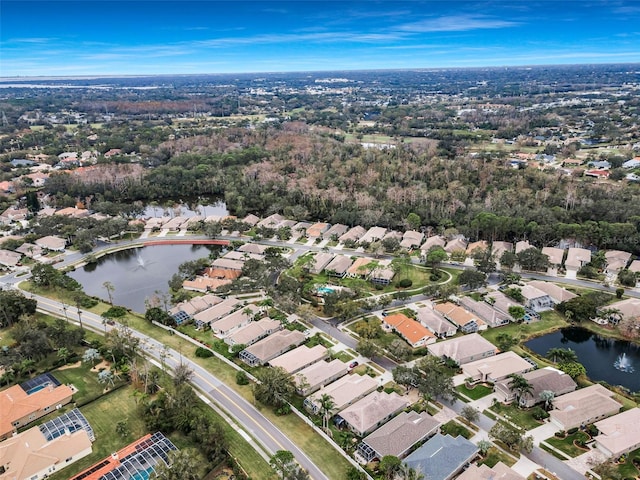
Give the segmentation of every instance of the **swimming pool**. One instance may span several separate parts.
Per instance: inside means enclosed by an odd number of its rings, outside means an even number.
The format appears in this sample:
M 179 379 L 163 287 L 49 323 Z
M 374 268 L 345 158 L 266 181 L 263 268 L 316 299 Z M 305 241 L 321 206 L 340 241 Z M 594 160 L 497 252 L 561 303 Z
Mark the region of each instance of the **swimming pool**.
M 333 293 L 335 293 L 336 289 L 326 286 L 321 286 L 323 287 L 318 287 L 316 290 L 318 294 L 325 295 Z
M 30 395 L 39 391 L 47 387 L 50 384 L 46 383 L 48 384 L 41 384 L 36 386 L 32 388 L 25 393 L 28 395 Z
M 135 474 L 131 477 L 131 480 L 148 480 L 150 477 L 152 472 L 154 472 L 154 471 L 153 467 L 151 467 L 146 470 L 140 471 Z

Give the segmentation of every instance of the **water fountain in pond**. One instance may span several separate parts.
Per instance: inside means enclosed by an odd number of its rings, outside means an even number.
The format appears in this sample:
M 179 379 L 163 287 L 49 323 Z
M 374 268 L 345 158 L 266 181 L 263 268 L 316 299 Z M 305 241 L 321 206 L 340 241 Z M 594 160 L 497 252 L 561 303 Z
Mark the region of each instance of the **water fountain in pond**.
M 134 271 L 141 269 L 146 270 L 146 264 L 145 260 L 140 254 L 139 249 L 136 253 L 136 259 L 137 265 L 134 269 Z
M 633 373 L 635 369 L 631 363 L 631 361 L 627 358 L 625 353 L 622 353 L 617 359 L 614 363 L 614 368 L 623 372 L 628 373 Z

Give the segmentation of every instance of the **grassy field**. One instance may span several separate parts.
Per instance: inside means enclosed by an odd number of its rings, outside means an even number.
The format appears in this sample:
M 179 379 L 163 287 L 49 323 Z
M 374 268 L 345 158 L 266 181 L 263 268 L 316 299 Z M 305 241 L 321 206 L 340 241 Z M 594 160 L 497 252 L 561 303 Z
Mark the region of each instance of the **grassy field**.
M 474 386 L 470 389 L 467 388 L 466 385 L 462 384 L 455 388 L 457 391 L 470 398 L 473 400 L 477 400 L 486 396 L 492 393 L 493 389 L 490 387 L 480 384 Z
M 505 405 L 500 403 L 496 403 L 490 407 L 490 410 L 504 417 L 526 430 L 529 430 L 537 427 L 542 424 L 533 418 L 529 409 L 521 409 L 513 405 Z
M 553 436 L 544 441 L 561 451 L 565 453 L 571 457 L 575 457 L 584 453 L 589 450 L 587 449 L 579 448 L 573 444 L 574 440 L 582 440 L 586 441 L 590 438 L 586 433 L 578 431 L 576 433 L 569 435 L 563 439 Z
M 102 393 L 104 386 L 98 382 L 98 373 L 89 371 L 93 368 L 91 364 L 82 364 L 73 368 L 64 368 L 55 370 L 53 374 L 61 383 L 73 385 L 78 391 L 74 394 L 73 399 L 77 404 L 82 405 L 92 398 L 98 396 Z
M 517 461 L 512 456 L 506 453 L 502 450 L 496 447 L 490 447 L 487 452 L 487 456 L 478 462 L 478 465 L 486 464 L 487 466 L 491 467 L 495 466 L 499 461 L 505 464 L 510 467 L 514 465 Z
M 472 432 L 454 420 L 450 420 L 450 421 L 441 426 L 441 434 L 448 434 L 454 437 L 456 437 L 460 435 L 467 439 L 471 438 L 473 436 Z

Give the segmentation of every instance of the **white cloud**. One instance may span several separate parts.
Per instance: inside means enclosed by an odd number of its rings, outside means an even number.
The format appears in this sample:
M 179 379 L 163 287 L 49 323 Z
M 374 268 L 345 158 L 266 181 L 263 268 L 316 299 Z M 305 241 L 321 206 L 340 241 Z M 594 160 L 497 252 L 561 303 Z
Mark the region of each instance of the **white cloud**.
M 497 19 L 479 15 L 453 15 L 427 19 L 402 25 L 397 28 L 402 31 L 416 33 L 445 32 L 466 31 L 484 29 L 495 29 L 519 26 L 519 22 Z

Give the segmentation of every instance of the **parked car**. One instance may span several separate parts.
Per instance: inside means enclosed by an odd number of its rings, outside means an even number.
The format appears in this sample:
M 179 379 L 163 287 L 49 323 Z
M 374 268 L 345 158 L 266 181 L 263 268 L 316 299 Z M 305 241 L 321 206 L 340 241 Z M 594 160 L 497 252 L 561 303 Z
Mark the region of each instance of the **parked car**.
M 359 362 L 358 361 L 354 361 L 349 364 L 349 369 L 352 369 L 358 366 L 359 364 Z

